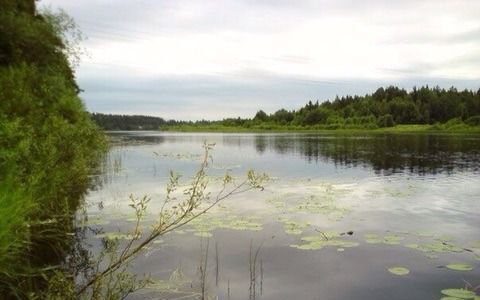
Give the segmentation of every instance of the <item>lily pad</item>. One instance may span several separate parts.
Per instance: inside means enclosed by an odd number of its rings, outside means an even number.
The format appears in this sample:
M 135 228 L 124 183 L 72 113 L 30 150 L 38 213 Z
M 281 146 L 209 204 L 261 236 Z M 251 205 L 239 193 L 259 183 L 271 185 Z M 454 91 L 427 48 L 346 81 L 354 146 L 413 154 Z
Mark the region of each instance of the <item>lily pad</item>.
M 476 296 L 474 292 L 464 289 L 445 289 L 441 291 L 442 294 L 447 296 L 462 299 L 474 299 Z
M 400 267 L 396 266 L 388 269 L 389 272 L 396 275 L 400 276 L 404 276 L 409 274 L 410 273 L 409 269 L 408 269 L 404 267 Z
M 466 264 L 459 263 L 457 264 L 450 264 L 446 265 L 447 268 L 452 270 L 461 271 L 469 271 L 473 270 L 473 266 Z

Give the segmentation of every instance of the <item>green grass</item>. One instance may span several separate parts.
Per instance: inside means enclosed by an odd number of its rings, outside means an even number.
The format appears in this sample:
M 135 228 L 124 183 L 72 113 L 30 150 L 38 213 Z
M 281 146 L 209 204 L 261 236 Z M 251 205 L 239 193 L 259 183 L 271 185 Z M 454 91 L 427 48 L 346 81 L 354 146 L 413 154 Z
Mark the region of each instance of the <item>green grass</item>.
M 393 127 L 377 128 L 356 127 L 348 128 L 342 128 L 328 129 L 320 127 L 282 126 L 274 125 L 268 126 L 262 125 L 250 127 L 250 128 L 238 126 L 227 126 L 214 124 L 208 125 L 179 125 L 162 127 L 160 130 L 165 131 L 188 132 L 208 132 L 241 133 L 288 132 L 326 133 L 333 133 L 381 133 L 463 133 L 480 134 L 480 126 L 471 126 L 464 124 L 459 124 L 451 125 L 447 124 L 437 124 L 431 125 L 419 124 L 397 125 Z
M 18 260 L 20 254 L 25 252 L 28 247 L 29 236 L 28 219 L 31 214 L 34 210 L 34 205 L 32 199 L 26 191 L 14 187 L 13 181 L 8 180 L 0 184 L 0 236 L 0 266 L 12 266 L 12 268 L 2 268 L 0 272 L 8 277 L 15 275 L 16 271 L 13 266 L 16 266 L 15 262 Z

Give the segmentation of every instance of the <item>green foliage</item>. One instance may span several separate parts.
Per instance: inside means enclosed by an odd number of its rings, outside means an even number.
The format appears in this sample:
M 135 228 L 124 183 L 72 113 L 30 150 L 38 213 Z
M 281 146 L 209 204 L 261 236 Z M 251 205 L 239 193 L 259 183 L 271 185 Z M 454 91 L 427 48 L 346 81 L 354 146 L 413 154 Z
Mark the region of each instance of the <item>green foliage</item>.
M 0 203 L 0 294 L 6 298 L 24 298 L 27 294 L 31 296 L 45 286 L 50 276 L 55 276 L 51 266 L 60 263 L 70 242 L 66 233 L 72 230 L 72 215 L 89 183 L 89 176 L 106 147 L 105 139 L 91 119 L 78 96 L 70 59 L 75 49 L 64 30 L 72 28 L 71 20 L 64 15 L 42 14 L 36 13 L 34 1 L 4 1 L 0 2 Z

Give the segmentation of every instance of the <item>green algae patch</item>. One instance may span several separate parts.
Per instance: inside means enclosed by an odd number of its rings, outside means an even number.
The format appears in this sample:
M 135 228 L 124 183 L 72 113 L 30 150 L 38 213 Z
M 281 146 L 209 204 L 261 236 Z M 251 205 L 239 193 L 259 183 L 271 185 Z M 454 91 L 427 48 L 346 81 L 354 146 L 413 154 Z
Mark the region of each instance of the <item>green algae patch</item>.
M 395 266 L 395 267 L 388 268 L 388 271 L 393 274 L 395 275 L 402 276 L 408 275 L 410 273 L 409 269 L 408 269 L 404 267 Z
M 450 264 L 446 265 L 447 268 L 451 270 L 460 271 L 470 271 L 474 269 L 473 266 L 466 264 L 461 263 L 457 263 L 455 264 Z

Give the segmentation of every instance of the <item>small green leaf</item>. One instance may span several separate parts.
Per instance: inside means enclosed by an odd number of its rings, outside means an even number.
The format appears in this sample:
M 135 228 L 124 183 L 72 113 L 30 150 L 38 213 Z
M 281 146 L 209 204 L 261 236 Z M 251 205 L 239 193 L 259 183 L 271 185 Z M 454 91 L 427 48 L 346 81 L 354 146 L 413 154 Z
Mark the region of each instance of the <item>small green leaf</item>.
M 461 271 L 469 271 L 473 270 L 473 266 L 467 264 L 463 264 L 459 263 L 460 264 L 450 264 L 446 265 L 447 268 L 452 270 Z
M 465 299 L 474 299 L 476 296 L 474 292 L 463 289 L 446 289 L 441 291 L 442 294 L 447 296 L 456 298 Z
M 408 275 L 410 272 L 407 268 L 395 266 L 388 269 L 389 272 L 393 274 L 401 276 Z

